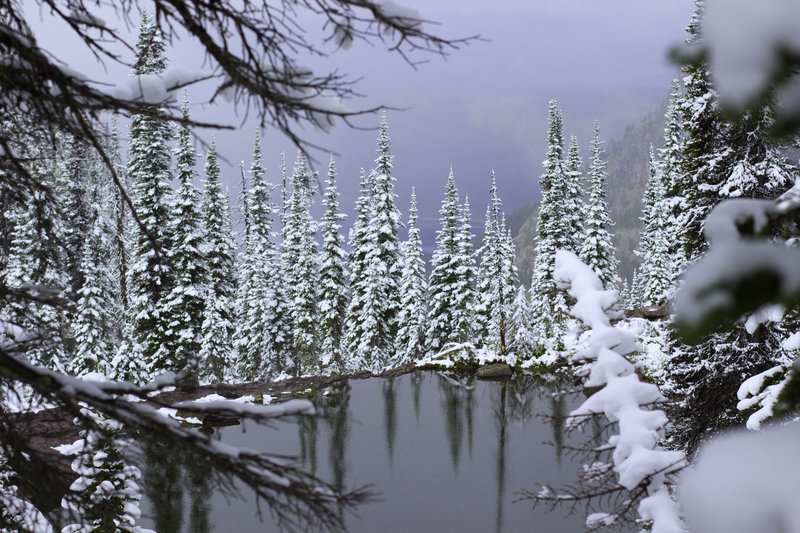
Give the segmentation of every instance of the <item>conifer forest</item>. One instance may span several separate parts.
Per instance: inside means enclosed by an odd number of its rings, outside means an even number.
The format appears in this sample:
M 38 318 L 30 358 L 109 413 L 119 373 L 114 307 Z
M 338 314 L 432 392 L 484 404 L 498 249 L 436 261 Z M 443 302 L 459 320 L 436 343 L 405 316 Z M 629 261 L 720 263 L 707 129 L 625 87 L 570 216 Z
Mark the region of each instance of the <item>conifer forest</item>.
M 432 23 L 417 0 L 200 1 L 196 0 L 0 0 L 0 532 L 65 533 L 275 531 L 651 531 L 655 533 L 799 533 L 800 413 L 800 97 L 800 3 L 780 0 L 695 0 L 670 7 L 682 17 L 683 41 L 654 51 L 672 77 L 642 112 L 609 75 L 600 76 L 622 97 L 576 99 L 575 94 L 529 58 L 550 96 L 519 101 L 476 83 L 463 93 L 420 92 L 430 123 L 410 109 L 363 100 L 359 83 L 333 61 L 341 56 L 398 86 L 393 69 L 371 64 L 364 46 L 402 63 L 409 81 L 418 69 L 458 79 L 459 55 L 491 46 L 493 13 L 541 18 L 502 27 L 498 41 L 529 24 L 534 45 L 549 54 L 538 24 L 583 23 L 615 2 L 568 0 L 550 5 L 448 6 L 466 17 Z M 467 93 L 474 103 L 450 128 L 454 139 L 440 139 L 431 127 L 447 100 L 458 105 Z M 486 36 L 459 29 L 475 12 L 485 16 Z M 636 70 L 633 38 L 625 54 L 606 63 Z M 188 70 L 187 43 L 202 55 L 202 70 Z M 325 148 L 356 132 L 345 153 Z M 72 46 L 84 53 L 84 64 L 63 59 Z M 83 69 L 126 73 L 100 81 Z M 655 1 L 640 9 L 666 24 Z M 537 126 L 517 124 L 528 110 L 540 118 Z M 588 57 L 601 63 L 607 42 Z M 531 147 L 506 146 L 514 134 Z

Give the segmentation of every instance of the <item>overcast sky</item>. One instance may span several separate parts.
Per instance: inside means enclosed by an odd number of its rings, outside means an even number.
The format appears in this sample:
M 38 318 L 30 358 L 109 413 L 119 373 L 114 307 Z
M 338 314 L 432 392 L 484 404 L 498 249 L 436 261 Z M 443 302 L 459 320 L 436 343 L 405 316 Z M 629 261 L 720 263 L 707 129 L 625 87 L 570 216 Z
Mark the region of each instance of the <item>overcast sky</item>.
M 494 169 L 508 211 L 538 198 L 537 182 L 545 149 L 547 101 L 556 97 L 565 114 L 565 133 L 577 135 L 585 158 L 593 119 L 598 118 L 604 138 L 618 137 L 627 123 L 635 121 L 665 98 L 677 69 L 666 60 L 667 49 L 681 40 L 692 11 L 692 0 L 397 0 L 401 4 L 416 8 L 425 18 L 442 23 L 432 29 L 447 38 L 479 34 L 486 39 L 453 52 L 447 60 L 433 56 L 416 70 L 378 44 L 372 47 L 361 45 L 339 52 L 312 66 L 337 67 L 361 81 L 356 89 L 368 97 L 347 103 L 352 108 L 384 104 L 409 110 L 388 113 L 400 207 L 405 214 L 411 186 L 416 185 L 423 225 L 433 229 L 449 168 L 453 166 L 459 191 L 470 195 L 476 229 L 482 228 L 490 171 Z M 350 217 L 358 187 L 358 169 L 374 167 L 376 131 L 352 131 L 341 125 L 326 135 L 308 132 L 307 139 L 336 153 L 344 208 Z M 128 73 L 112 66 L 105 71 L 81 51 L 81 45 L 54 26 L 46 13 L 29 14 L 39 42 L 77 69 L 95 78 L 117 81 Z M 218 150 L 232 165 L 222 168 L 233 197 L 238 196 L 238 161 L 249 163 L 256 121 L 250 119 L 240 130 L 217 133 Z M 264 160 L 270 180 L 278 181 L 281 150 L 286 152 L 290 164 L 296 151 L 287 140 L 269 130 L 264 133 Z M 172 64 L 190 68 L 202 68 L 202 56 L 196 43 L 182 41 L 168 51 Z M 194 106 L 193 116 L 241 124 L 225 104 L 213 108 Z M 317 169 L 325 171 L 328 154 L 316 151 Z M 200 101 L 208 91 L 201 88 L 190 91 L 190 99 Z M 365 126 L 377 126 L 378 116 L 360 121 Z

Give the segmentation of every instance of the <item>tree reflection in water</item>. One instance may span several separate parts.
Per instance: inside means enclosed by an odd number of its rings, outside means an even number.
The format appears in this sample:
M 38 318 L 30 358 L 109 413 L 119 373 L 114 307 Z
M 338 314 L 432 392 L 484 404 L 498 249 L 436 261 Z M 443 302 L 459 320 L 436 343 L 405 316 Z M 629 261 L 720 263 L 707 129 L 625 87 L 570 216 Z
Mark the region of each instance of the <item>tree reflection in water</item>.
M 396 391 L 394 385 L 394 378 L 386 378 L 382 384 L 382 392 L 384 404 L 384 433 L 386 444 L 387 455 L 391 466 L 394 456 L 394 450 L 397 428 L 396 405 Z
M 564 428 L 565 418 L 575 399 L 554 394 L 567 386 L 532 375 L 518 375 L 504 382 L 482 382 L 428 371 L 388 379 L 372 378 L 337 382 L 312 397 L 318 416 L 297 418 L 268 428 L 222 429 L 223 441 L 244 448 L 270 447 L 281 453 L 296 455 L 303 468 L 328 482 L 333 490 L 343 491 L 356 482 L 373 484 L 380 500 L 359 510 L 358 518 L 337 507 L 337 515 L 352 533 L 398 533 L 409 530 L 516 531 L 531 525 L 541 530 L 584 533 L 583 518 L 548 515 L 525 505 L 511 505 L 521 490 L 540 483 L 571 483 L 583 459 L 565 451 L 574 451 L 574 440 Z M 277 530 L 267 514 L 256 518 L 253 498 L 233 505 L 203 483 L 203 472 L 189 470 L 185 460 L 171 456 L 168 450 L 154 446 L 152 460 L 160 469 L 148 469 L 148 494 L 159 531 L 252 530 Z M 191 518 L 186 516 L 191 503 Z

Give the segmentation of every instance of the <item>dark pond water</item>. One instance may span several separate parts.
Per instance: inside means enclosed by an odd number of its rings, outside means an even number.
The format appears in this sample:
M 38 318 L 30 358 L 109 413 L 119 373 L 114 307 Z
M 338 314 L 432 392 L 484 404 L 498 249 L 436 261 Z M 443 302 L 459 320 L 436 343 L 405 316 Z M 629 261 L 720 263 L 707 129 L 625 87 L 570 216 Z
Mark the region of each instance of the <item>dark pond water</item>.
M 348 530 L 354 533 L 399 532 L 550 532 L 577 533 L 585 531 L 583 508 L 570 515 L 568 508 L 550 512 L 527 501 L 514 503 L 520 490 L 537 490 L 543 482 L 558 488 L 575 482 L 583 461 L 564 452 L 564 445 L 584 443 L 585 437 L 576 436 L 575 443 L 564 437 L 563 416 L 580 400 L 553 396 L 557 386 L 527 375 L 507 382 L 457 382 L 435 373 L 423 372 L 390 379 L 354 380 L 331 389 L 315 400 L 320 416 L 279 423 L 276 428 L 250 424 L 219 429 L 219 438 L 232 445 L 297 456 L 305 469 L 341 488 L 371 485 L 378 494 L 378 500 L 358 506 L 356 516 L 347 516 Z M 158 528 L 159 532 L 242 532 L 278 530 L 266 511 L 259 520 L 253 498 L 244 491 L 241 499 L 229 499 L 202 482 L 202 467 L 187 469 L 167 453 L 164 457 L 153 456 L 144 481 L 157 505 L 144 500 L 140 525 Z

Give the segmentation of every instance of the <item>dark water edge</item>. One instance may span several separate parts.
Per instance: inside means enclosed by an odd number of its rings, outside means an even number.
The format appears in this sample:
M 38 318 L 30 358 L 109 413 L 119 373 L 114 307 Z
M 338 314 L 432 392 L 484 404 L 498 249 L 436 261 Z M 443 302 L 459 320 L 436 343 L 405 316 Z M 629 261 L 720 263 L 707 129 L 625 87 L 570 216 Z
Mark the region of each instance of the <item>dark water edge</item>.
M 585 531 L 585 509 L 580 505 L 573 514 L 568 507 L 549 512 L 542 505 L 534 509 L 529 501 L 514 502 L 522 490 L 537 491 L 543 483 L 557 488 L 575 483 L 582 464 L 593 460 L 564 452 L 570 447 L 585 444 L 587 435 L 565 435 L 563 418 L 582 398 L 557 396 L 558 383 L 527 374 L 505 382 L 459 381 L 434 372 L 418 372 L 393 378 L 375 378 L 336 383 L 312 399 L 320 415 L 281 422 L 269 428 L 252 423 L 215 430 L 216 436 L 230 445 L 295 456 L 304 469 L 344 490 L 371 484 L 378 495 L 377 500 L 358 506 L 356 513 L 344 515 L 348 530 L 354 533 L 393 532 L 513 532 L 532 531 L 577 533 Z M 164 532 L 221 532 L 275 531 L 279 530 L 262 503 L 262 517 L 248 488 L 242 491 L 241 498 L 230 499 L 210 485 L 204 465 L 187 464 L 164 449 L 149 449 L 142 482 L 148 495 L 142 503 L 143 516 L 138 525 Z

